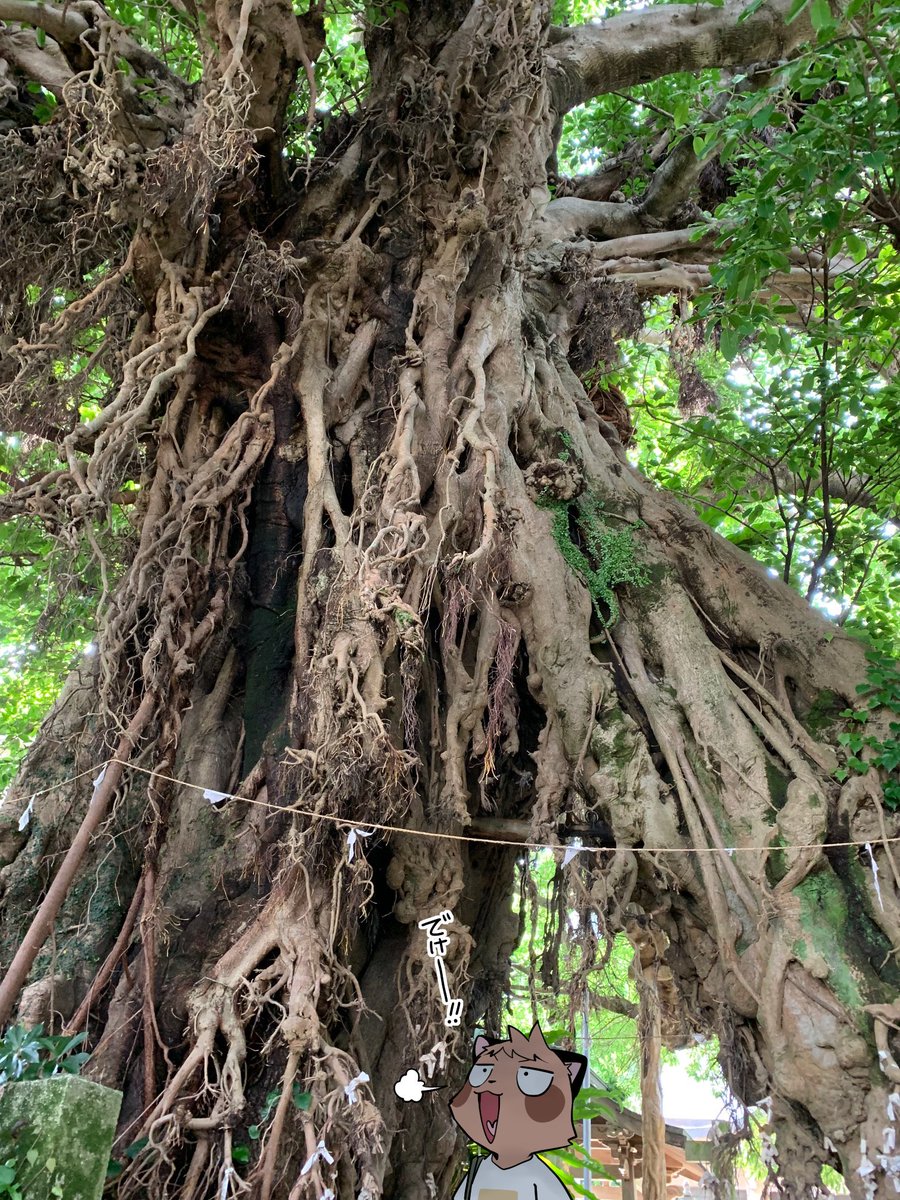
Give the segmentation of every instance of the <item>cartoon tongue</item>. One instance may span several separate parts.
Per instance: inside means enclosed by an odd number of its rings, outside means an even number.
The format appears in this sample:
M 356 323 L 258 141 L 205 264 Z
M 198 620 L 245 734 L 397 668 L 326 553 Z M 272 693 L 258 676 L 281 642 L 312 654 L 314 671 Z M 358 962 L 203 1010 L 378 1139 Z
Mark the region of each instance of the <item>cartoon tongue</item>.
M 490 1144 L 494 1141 L 499 1117 L 500 1101 L 500 1096 L 490 1092 L 481 1092 L 478 1096 L 480 1114 L 486 1138 Z

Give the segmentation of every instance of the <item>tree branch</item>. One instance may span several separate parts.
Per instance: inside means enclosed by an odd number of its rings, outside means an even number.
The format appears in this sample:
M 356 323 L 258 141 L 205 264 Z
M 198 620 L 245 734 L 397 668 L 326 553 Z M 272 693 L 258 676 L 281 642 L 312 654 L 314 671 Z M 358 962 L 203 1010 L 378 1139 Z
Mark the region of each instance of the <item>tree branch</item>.
M 715 147 L 708 147 L 702 159 L 693 151 L 693 137 L 685 136 L 675 146 L 653 174 L 646 192 L 638 203 L 640 215 L 657 220 L 666 220 L 683 204 L 687 201 L 704 167 L 716 151 Z M 723 116 L 734 93 L 730 89 L 720 93 L 709 106 L 705 114 L 708 119 L 719 120 Z
M 582 235 L 589 235 L 599 239 L 621 238 L 646 232 L 646 224 L 639 215 L 635 205 L 628 203 L 589 200 L 571 196 L 551 201 L 544 211 L 543 218 L 548 240 L 572 238 Z
M 892 488 L 896 486 L 896 479 L 875 480 L 870 476 L 853 471 L 846 475 L 831 469 L 824 478 L 820 472 L 805 476 L 792 470 L 785 462 L 770 466 L 769 473 L 755 472 L 744 481 L 744 491 L 760 497 L 774 497 L 776 489 L 785 496 L 801 496 L 827 490 L 831 499 L 840 501 L 850 508 L 859 508 L 874 512 L 883 520 L 897 521 L 899 508 L 892 501 Z M 700 488 L 697 494 L 705 503 L 707 498 L 727 512 L 729 508 L 726 497 L 712 489 Z
M 40 0 L 0 0 L 0 20 L 27 24 L 41 29 L 62 46 L 74 43 L 90 28 L 88 21 L 74 8 L 57 6 L 44 3 Z
M 77 70 L 85 67 L 84 57 L 87 52 L 82 39 L 92 26 L 82 13 L 67 5 L 60 6 L 37 0 L 0 0 L 0 21 L 21 24 L 42 30 L 57 43 L 62 52 Z M 105 15 L 98 6 L 94 6 L 99 18 L 107 22 L 115 32 L 117 52 L 130 63 L 140 75 L 153 76 L 170 86 L 178 97 L 182 98 L 189 93 L 189 85 L 182 80 L 161 60 L 134 40 L 121 25 Z
M 48 38 L 43 48 L 39 47 L 33 30 L 0 28 L 0 57 L 26 79 L 35 81 L 54 94 L 58 101 L 61 97 L 63 87 L 72 75 L 72 71 L 55 41 Z
M 755 62 L 780 60 L 791 55 L 811 37 L 811 24 L 805 11 L 789 24 L 786 20 L 792 0 L 770 0 L 744 21 L 738 19 L 746 7 L 745 0 L 728 0 L 721 8 L 704 5 L 667 5 L 621 13 L 602 22 L 552 31 L 548 56 L 553 99 L 558 111 L 565 111 L 593 97 L 632 87 L 673 73 L 713 67 L 741 67 Z
M 704 230 L 702 236 L 698 236 L 698 225 L 675 230 L 666 230 L 621 237 L 604 241 L 601 247 L 589 242 L 575 243 L 571 249 L 588 252 L 595 258 L 599 257 L 603 260 L 632 257 L 637 258 L 655 257 L 683 251 L 698 253 L 710 245 L 711 241 L 720 233 L 722 227 L 717 223 L 712 222 Z

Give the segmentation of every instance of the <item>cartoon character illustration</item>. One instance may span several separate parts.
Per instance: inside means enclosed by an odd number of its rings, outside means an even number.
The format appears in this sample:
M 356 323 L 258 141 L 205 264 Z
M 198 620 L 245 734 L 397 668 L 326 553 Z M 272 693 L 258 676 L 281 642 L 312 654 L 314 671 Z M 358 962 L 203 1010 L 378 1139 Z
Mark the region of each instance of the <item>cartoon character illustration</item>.
M 472 1166 L 453 1200 L 568 1200 L 569 1192 L 549 1167 L 535 1156 L 540 1152 L 564 1147 L 576 1136 L 572 1116 L 572 1105 L 588 1068 L 585 1056 L 548 1046 L 537 1023 L 527 1036 L 510 1025 L 507 1040 L 478 1036 L 474 1042 L 474 1062 L 465 1084 L 449 1104 L 452 1117 L 470 1139 L 491 1152 L 489 1157 Z

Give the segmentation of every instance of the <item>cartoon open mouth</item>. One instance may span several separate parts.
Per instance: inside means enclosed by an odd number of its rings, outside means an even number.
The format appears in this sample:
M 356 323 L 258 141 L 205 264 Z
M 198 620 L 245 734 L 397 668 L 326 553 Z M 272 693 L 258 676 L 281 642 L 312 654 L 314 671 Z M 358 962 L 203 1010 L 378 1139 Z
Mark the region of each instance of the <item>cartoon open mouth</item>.
M 483 1128 L 488 1142 L 492 1143 L 495 1137 L 499 1117 L 500 1101 L 500 1095 L 489 1092 L 483 1092 L 478 1094 L 479 1109 Z

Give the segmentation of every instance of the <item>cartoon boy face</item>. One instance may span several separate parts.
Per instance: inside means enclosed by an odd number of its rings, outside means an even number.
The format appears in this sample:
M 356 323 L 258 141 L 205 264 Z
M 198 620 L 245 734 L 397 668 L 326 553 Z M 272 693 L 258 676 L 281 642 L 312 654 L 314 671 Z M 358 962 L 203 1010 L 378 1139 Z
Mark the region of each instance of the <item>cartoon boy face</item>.
M 549 1048 L 539 1027 L 536 1023 L 527 1037 L 516 1028 L 510 1027 L 507 1041 L 479 1036 L 474 1043 L 474 1062 L 466 1082 L 449 1104 L 453 1118 L 470 1139 L 490 1151 L 498 1165 L 505 1169 L 523 1162 L 533 1154 L 565 1146 L 576 1136 L 572 1116 L 572 1103 L 586 1072 L 587 1060 L 581 1055 Z

